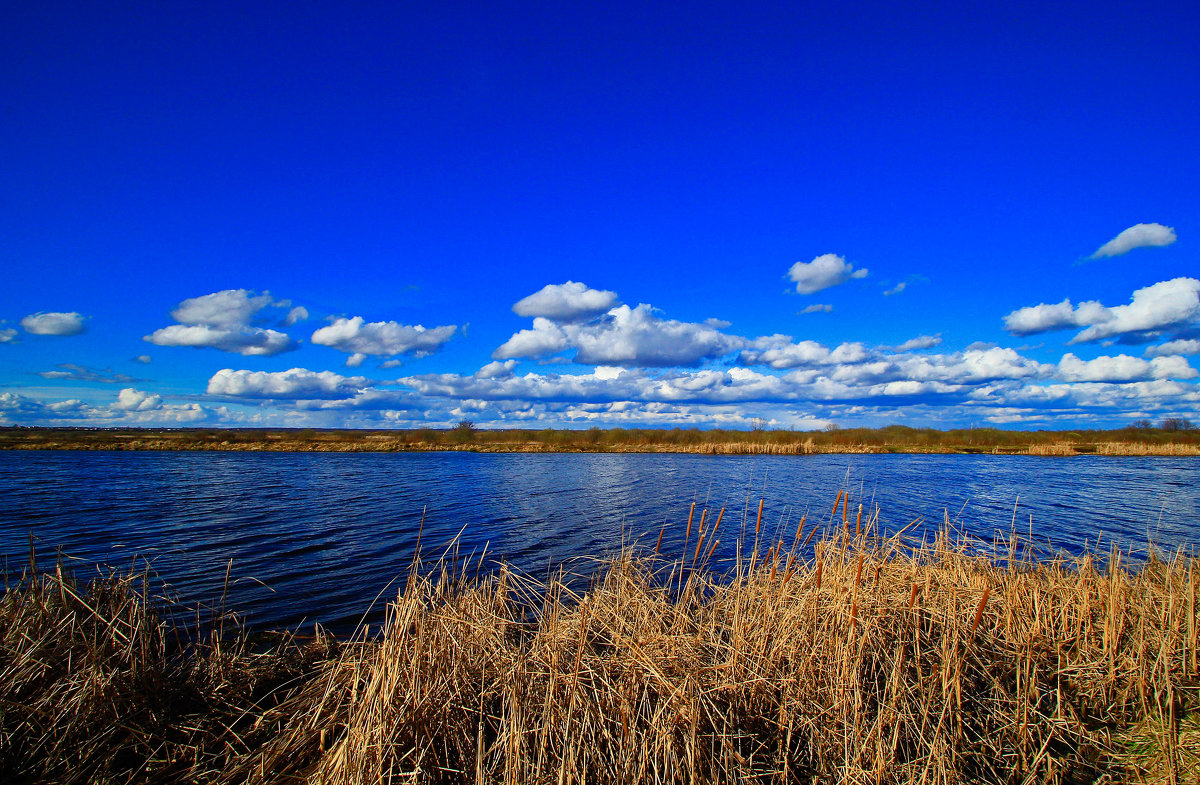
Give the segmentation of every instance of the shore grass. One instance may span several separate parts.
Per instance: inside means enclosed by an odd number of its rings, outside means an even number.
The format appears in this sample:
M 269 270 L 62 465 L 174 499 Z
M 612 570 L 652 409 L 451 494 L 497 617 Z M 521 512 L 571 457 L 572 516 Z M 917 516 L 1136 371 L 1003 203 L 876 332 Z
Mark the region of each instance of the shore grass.
M 816 432 L 770 430 L 748 431 L 682 429 L 654 429 L 522 430 L 477 429 L 469 424 L 451 429 L 382 430 L 246 429 L 183 428 L 179 429 L 103 429 L 0 427 L 0 449 L 272 451 L 305 452 L 417 452 L 421 451 L 683 453 L 718 455 L 789 455 L 905 453 L 955 453 L 1069 456 L 1077 455 L 1200 456 L 1200 429 L 1143 427 L 1085 431 L 1011 431 L 987 428 L 942 431 L 894 426 L 876 429 L 834 429 Z
M 950 528 L 923 545 L 883 536 L 841 495 L 831 514 L 769 543 L 751 513 L 740 535 L 721 512 L 692 509 L 682 555 L 670 559 L 653 546 L 629 547 L 599 562 L 590 580 L 532 579 L 451 555 L 432 565 L 415 562 L 382 627 L 340 641 L 324 634 L 258 636 L 225 621 L 169 624 L 143 578 L 109 574 L 84 587 L 62 571 L 25 574 L 0 600 L 0 767 L 9 782 L 615 783 L 804 782 L 900 783 L 1187 782 L 1197 773 L 1200 562 L 1179 552 L 1127 565 L 1119 552 L 1027 562 L 1016 539 L 988 559 L 963 548 Z M 706 563 L 719 539 L 745 538 L 741 558 L 721 572 Z

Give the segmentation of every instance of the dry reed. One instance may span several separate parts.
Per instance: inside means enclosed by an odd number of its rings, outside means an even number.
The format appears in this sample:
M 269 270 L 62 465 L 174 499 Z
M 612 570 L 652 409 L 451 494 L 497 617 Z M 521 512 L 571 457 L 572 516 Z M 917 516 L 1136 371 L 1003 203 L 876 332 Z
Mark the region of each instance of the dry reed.
M 837 782 L 905 783 L 1134 781 L 1145 776 L 1177 783 L 1190 772 L 1199 655 L 1196 560 L 1180 554 L 1126 567 L 1120 553 L 1033 562 L 991 560 L 964 552 L 946 531 L 921 547 L 871 535 L 874 519 L 852 530 L 835 516 L 809 551 L 795 549 L 806 524 L 723 573 L 708 568 L 721 521 L 696 527 L 698 541 L 674 560 L 630 547 L 610 558 L 584 589 L 562 577 L 536 583 L 501 567 L 480 575 L 471 565 L 415 565 L 380 634 L 347 642 L 282 640 L 256 649 L 244 634 L 185 637 L 156 617 L 146 589 L 130 578 L 105 578 L 86 591 L 61 574 L 26 576 L 0 603 L 0 768 L 18 781 L 57 782 L 570 783 Z

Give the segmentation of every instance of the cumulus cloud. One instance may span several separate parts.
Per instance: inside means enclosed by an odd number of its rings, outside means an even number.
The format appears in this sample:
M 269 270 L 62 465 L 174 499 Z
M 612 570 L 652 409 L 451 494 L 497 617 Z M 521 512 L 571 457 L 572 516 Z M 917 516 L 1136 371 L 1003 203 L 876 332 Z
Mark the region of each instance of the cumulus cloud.
M 935 335 L 923 335 L 910 339 L 895 347 L 896 351 L 903 352 L 931 348 L 940 345 L 942 342 L 941 334 Z
M 908 281 L 901 281 L 891 288 L 886 290 L 883 292 L 884 296 L 890 296 L 902 293 L 908 286 Z
M 354 396 L 371 386 L 372 382 L 364 377 L 347 377 L 328 371 L 317 372 L 302 368 L 293 368 L 283 372 L 270 372 L 224 369 L 216 372 L 209 380 L 206 391 L 208 395 L 266 399 L 333 399 Z
M 896 354 L 884 347 L 873 350 L 858 342 L 844 343 L 833 349 L 814 341 L 792 342 L 788 336 L 769 336 L 755 340 L 753 348 L 741 352 L 740 361 L 747 365 L 764 365 L 777 370 L 792 370 L 788 380 L 818 386 L 832 384 L 855 386 L 884 385 L 884 394 L 898 394 L 904 390 L 917 391 L 917 384 L 973 385 L 998 379 L 1034 379 L 1049 375 L 1051 367 L 1024 357 L 1014 350 L 1000 347 L 973 346 L 961 352 L 927 355 L 905 353 L 914 349 L 932 348 L 940 343 L 940 336 L 921 336 L 904 343 Z M 926 386 L 920 392 L 930 392 L 933 388 Z
M 77 399 L 72 399 L 59 402 L 47 403 L 12 392 L 2 392 L 0 396 L 0 422 L 13 423 L 35 423 L 43 421 L 60 419 L 74 414 L 86 416 L 93 408 Z
M 283 322 L 283 326 L 291 326 L 299 322 L 309 318 L 309 311 L 303 306 L 294 306 L 288 313 Z
M 1200 375 L 1183 357 L 1175 356 L 1156 357 L 1149 361 L 1125 355 L 1098 357 L 1089 361 L 1082 360 L 1071 352 L 1062 357 L 1058 365 L 1058 376 L 1065 382 L 1127 382 L 1154 379 L 1192 379 Z
M 1022 308 L 1005 315 L 1005 328 L 1017 335 L 1026 335 L 1060 329 L 1078 327 L 1086 327 L 1072 339 L 1070 343 L 1082 343 L 1120 336 L 1129 341 L 1151 340 L 1167 329 L 1181 328 L 1200 320 L 1200 280 L 1183 277 L 1157 283 L 1135 291 L 1128 305 L 1107 307 L 1096 301 L 1083 302 L 1074 307 L 1068 298 L 1057 304 L 1043 304 Z
M 1042 304 L 1020 308 L 1004 316 L 1005 329 L 1016 335 L 1023 336 L 1061 329 L 1081 326 L 1088 323 L 1087 319 L 1103 318 L 1104 308 L 1099 302 L 1091 301 L 1081 303 L 1077 310 L 1068 298 L 1055 304 Z
M 148 394 L 129 387 L 121 391 L 112 405 L 97 405 L 76 399 L 47 402 L 13 393 L 0 393 L 0 422 L 31 425 L 46 424 L 67 424 L 91 426 L 135 425 L 168 425 L 191 424 L 211 419 L 214 412 L 197 404 L 172 405 L 164 403 L 159 396 Z
M 643 303 L 632 309 L 624 305 L 614 308 L 600 321 L 579 327 L 572 336 L 572 342 L 578 349 L 575 361 L 594 365 L 671 366 L 685 366 L 716 358 L 740 348 L 745 339 L 728 335 L 708 325 L 658 318 L 650 305 Z
M 149 355 L 143 354 L 133 358 L 133 361 L 142 364 L 147 364 L 151 363 L 152 359 Z
M 982 387 L 972 391 L 970 397 L 973 403 L 1047 410 L 1060 414 L 1136 412 L 1169 411 L 1196 407 L 1200 402 L 1200 395 L 1195 384 L 1165 379 L 1121 383 L 1085 382 L 1017 386 L 999 385 Z
M 492 353 L 494 360 L 542 357 L 572 348 L 576 350 L 575 361 L 583 364 L 656 367 L 689 366 L 720 357 L 737 350 L 746 343 L 745 339 L 724 333 L 711 322 L 693 323 L 661 318 L 650 305 L 643 303 L 634 308 L 624 305 L 613 308 L 601 317 L 586 323 L 557 323 L 545 317 L 535 317 L 532 329 L 520 330 Z
M 315 331 L 311 339 L 314 344 L 326 346 L 352 354 L 346 365 L 353 367 L 359 366 L 366 356 L 380 356 L 389 357 L 401 354 L 411 354 L 417 357 L 424 357 L 434 352 L 452 337 L 459 328 L 454 325 L 426 328 L 421 325 L 404 325 L 394 321 L 380 322 L 367 322 L 361 317 L 334 319 L 331 324 Z
M 268 291 L 260 294 L 244 289 L 231 289 L 183 300 L 171 313 L 178 323 L 160 329 L 144 337 L 146 341 L 162 346 L 209 348 L 250 356 L 269 356 L 296 349 L 300 345 L 286 334 L 277 330 L 252 324 L 264 310 L 291 307 L 291 301 L 275 299 Z
M 796 285 L 796 291 L 801 294 L 811 294 L 846 282 L 851 279 L 859 279 L 868 276 L 868 269 L 856 269 L 841 256 L 830 253 L 816 257 L 812 262 L 797 262 L 789 269 L 788 276 Z
M 0 344 L 15 342 L 17 335 L 17 330 L 10 328 L 0 329 Z
M 564 330 L 548 318 L 535 317 L 532 328 L 518 331 L 492 353 L 493 360 L 503 360 L 514 358 L 535 358 L 557 353 L 566 349 L 569 345 L 568 337 Z
M 529 317 L 542 317 L 560 322 L 576 321 L 597 316 L 608 311 L 617 304 L 616 292 L 591 289 L 581 282 L 568 281 L 562 284 L 552 284 L 518 301 L 511 309 L 518 315 Z
M 48 379 L 108 383 L 131 383 L 145 381 L 122 373 L 116 373 L 109 369 L 97 369 L 73 363 L 62 363 L 56 367 L 60 370 L 44 371 L 36 374 Z
M 1089 257 L 1093 259 L 1122 255 L 1134 249 L 1144 247 L 1160 247 L 1169 245 L 1175 242 L 1177 237 L 1173 228 L 1157 223 L 1139 223 L 1124 230 L 1111 240 L 1103 245 Z
M 833 306 L 828 304 L 812 304 L 802 309 L 798 313 L 802 315 L 813 313 L 827 313 L 833 311 Z
M 508 360 L 503 362 L 495 361 L 488 363 L 475 372 L 474 377 L 482 379 L 497 379 L 509 377 L 513 375 L 513 370 L 516 364 L 516 360 Z
M 270 329 L 245 326 L 228 327 L 176 324 L 157 330 L 143 339 L 149 342 L 161 346 L 208 348 L 250 356 L 271 356 L 298 348 L 298 343 L 284 333 Z
M 1183 355 L 1200 354 L 1200 340 L 1194 339 L 1178 339 L 1169 341 L 1157 346 L 1147 348 L 1144 353 L 1148 356 Z
M 1130 304 L 1108 308 L 1104 318 L 1090 321 L 1091 325 L 1076 336 L 1071 342 L 1095 341 L 1118 335 L 1140 334 L 1147 339 L 1155 337 L 1164 329 L 1181 326 L 1200 320 L 1200 280 L 1192 278 L 1176 278 L 1134 291 Z
M 291 304 L 289 300 L 277 300 L 267 292 L 256 294 L 252 290 L 240 289 L 229 289 L 198 297 L 185 299 L 171 313 L 172 317 L 182 324 L 204 325 L 230 327 L 250 324 L 254 317 L 266 308 L 285 308 Z
M 513 374 L 510 368 L 486 368 L 473 375 L 433 374 L 401 378 L 398 382 L 426 396 L 487 401 L 549 401 L 591 404 L 608 402 L 683 403 L 699 406 L 775 403 L 809 403 L 902 401 L 904 406 L 926 402 L 965 401 L 970 390 L 991 382 L 1020 383 L 1051 377 L 1054 368 L 1020 356 L 1016 351 L 998 347 L 977 348 L 947 355 L 887 355 L 868 351 L 859 344 L 844 344 L 833 351 L 812 342 L 791 345 L 809 351 L 817 367 L 795 369 L 783 376 L 747 368 L 653 371 L 647 369 L 599 366 L 591 374 Z
M 115 408 L 125 411 L 148 411 L 162 408 L 163 402 L 160 396 L 140 391 L 134 388 L 124 388 L 118 394 Z
M 759 338 L 749 343 L 749 347 L 740 353 L 739 362 L 744 365 L 765 365 L 778 370 L 829 365 L 833 364 L 862 362 L 872 356 L 870 350 L 861 343 L 843 343 L 833 350 L 813 340 L 793 341 L 790 335 L 773 335 Z
M 63 336 L 70 336 L 79 334 L 84 331 L 86 317 L 76 312 L 39 312 L 25 316 L 20 323 L 27 333 L 38 335 Z

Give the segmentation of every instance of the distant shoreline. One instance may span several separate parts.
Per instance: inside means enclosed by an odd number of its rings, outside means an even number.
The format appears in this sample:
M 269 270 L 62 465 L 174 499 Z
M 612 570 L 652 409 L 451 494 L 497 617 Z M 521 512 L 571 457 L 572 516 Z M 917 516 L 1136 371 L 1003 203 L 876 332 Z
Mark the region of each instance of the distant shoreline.
M 568 453 L 752 455 L 891 454 L 977 454 L 1059 456 L 1091 455 L 1120 456 L 1200 456 L 1200 430 L 1168 431 L 1152 428 L 1071 432 L 1021 432 L 990 429 L 947 431 L 921 430 L 894 426 L 882 429 L 861 429 L 812 432 L 760 431 L 632 430 L 483 430 L 462 427 L 446 430 L 375 431 L 263 429 L 128 429 L 0 428 L 0 450 L 72 450 L 260 452 L 422 452 L 449 451 L 491 453 Z

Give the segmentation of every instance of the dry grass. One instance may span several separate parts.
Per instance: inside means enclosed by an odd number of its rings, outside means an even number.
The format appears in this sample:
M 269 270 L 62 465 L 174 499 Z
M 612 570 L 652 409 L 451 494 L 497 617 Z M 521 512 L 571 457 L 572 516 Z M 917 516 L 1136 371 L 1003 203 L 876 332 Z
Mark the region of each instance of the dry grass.
M 380 634 L 348 642 L 280 640 L 256 650 L 244 633 L 188 641 L 153 615 L 145 591 L 129 578 L 108 578 L 85 593 L 61 575 L 28 576 L 0 604 L 0 683 L 6 684 L 0 725 L 0 769 L 34 782 L 486 782 L 490 783 L 795 782 L 927 783 L 1136 781 L 1181 782 L 1195 773 L 1198 656 L 1197 561 L 1179 554 L 1127 568 L 1116 554 L 1030 563 L 1016 558 L 1018 543 L 998 561 L 969 554 L 946 533 L 918 548 L 876 534 L 871 516 L 839 494 L 840 505 L 819 528 L 806 523 L 777 543 L 746 544 L 746 555 L 722 575 L 705 568 L 718 539 L 737 535 L 722 515 L 690 515 L 684 555 L 673 560 L 629 548 L 614 557 L 583 587 L 563 578 L 535 583 L 501 568 L 478 577 L 477 565 L 450 561 L 413 569 Z
M 1024 451 L 1030 455 L 1053 456 L 1072 456 L 1078 454 L 1077 445 L 1067 442 L 1054 442 L 1056 443 L 1038 444 L 1031 445 Z
M 1153 444 L 1130 442 L 1116 442 L 1097 445 L 1097 454 L 1108 455 L 1137 456 L 1200 456 L 1200 445 L 1170 442 L 1165 443 Z
M 167 450 L 306 452 L 404 452 L 447 451 L 540 453 L 551 452 L 686 453 L 721 455 L 792 455 L 894 453 L 968 453 L 1062 455 L 1091 454 L 1114 455 L 1200 455 L 1200 429 L 1131 428 L 1081 431 L 1010 431 L 986 428 L 943 431 L 890 426 L 877 429 L 831 429 L 820 432 L 594 428 L 585 430 L 431 429 L 373 431 L 360 430 L 226 429 L 104 429 L 0 427 L 0 450 Z

